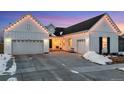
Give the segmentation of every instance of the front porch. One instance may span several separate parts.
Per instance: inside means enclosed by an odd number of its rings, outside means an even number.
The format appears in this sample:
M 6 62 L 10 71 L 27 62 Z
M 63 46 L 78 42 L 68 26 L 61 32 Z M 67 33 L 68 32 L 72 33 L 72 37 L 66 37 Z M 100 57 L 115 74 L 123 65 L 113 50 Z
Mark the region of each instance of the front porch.
M 61 51 L 59 50 L 64 51 L 70 51 L 72 48 L 72 39 L 68 38 L 70 39 L 66 38 L 60 37 L 52 37 L 51 39 L 50 37 L 49 44 L 49 50 L 52 51 Z

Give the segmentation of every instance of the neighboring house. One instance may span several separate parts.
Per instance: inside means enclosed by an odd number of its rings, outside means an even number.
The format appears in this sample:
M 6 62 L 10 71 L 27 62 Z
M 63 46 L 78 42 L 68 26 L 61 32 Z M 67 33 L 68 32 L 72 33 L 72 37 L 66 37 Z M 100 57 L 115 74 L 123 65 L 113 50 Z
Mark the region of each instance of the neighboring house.
M 107 13 L 100 15 L 89 19 L 80 23 L 76 24 L 66 28 L 58 28 L 60 27 L 55 28 L 56 31 L 54 33 L 55 36 L 50 37 L 52 43 L 50 43 L 51 45 L 51 49 L 54 50 L 63 50 L 68 51 L 72 49 L 76 52 L 83 54 L 88 51 L 96 51 L 98 53 L 117 53 L 118 51 L 118 34 L 120 34 L 120 31 L 116 24 L 113 21 Z
M 119 36 L 119 52 L 124 52 L 124 35 L 120 35 L 122 36 Z
M 19 54 L 38 54 L 46 52 L 49 52 L 49 34 L 47 28 L 41 24 L 31 15 L 26 15 L 21 18 L 22 19 L 17 20 L 14 24 L 12 24 L 4 30 L 4 53 L 16 55 Z

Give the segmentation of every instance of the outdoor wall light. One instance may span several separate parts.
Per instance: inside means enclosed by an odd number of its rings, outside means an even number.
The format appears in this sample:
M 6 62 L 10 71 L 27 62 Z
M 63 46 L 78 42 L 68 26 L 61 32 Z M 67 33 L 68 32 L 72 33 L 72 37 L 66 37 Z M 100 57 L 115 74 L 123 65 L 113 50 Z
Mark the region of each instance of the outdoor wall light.
M 5 42 L 10 43 L 11 42 L 11 38 L 5 38 Z

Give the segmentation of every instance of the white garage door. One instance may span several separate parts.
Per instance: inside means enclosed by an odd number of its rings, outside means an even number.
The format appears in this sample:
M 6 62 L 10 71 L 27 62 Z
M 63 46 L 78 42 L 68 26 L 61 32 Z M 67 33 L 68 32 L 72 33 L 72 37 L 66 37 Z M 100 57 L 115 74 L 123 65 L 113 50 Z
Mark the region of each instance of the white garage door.
M 43 53 L 43 45 L 44 47 L 43 42 L 42 40 L 13 40 L 12 43 L 12 54 L 36 54 Z
M 77 40 L 77 52 L 83 54 L 86 52 L 86 44 L 85 39 L 80 39 L 82 40 Z

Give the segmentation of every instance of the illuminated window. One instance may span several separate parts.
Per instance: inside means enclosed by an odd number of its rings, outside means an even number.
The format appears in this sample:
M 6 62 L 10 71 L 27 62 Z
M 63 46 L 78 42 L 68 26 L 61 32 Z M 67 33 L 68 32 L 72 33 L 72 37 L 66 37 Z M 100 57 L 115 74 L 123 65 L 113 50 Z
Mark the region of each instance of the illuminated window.
M 102 46 L 103 48 L 107 48 L 107 37 L 103 37 L 102 40 Z
M 72 47 L 72 39 L 70 39 L 68 40 L 69 46 L 70 47 Z

